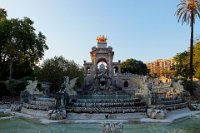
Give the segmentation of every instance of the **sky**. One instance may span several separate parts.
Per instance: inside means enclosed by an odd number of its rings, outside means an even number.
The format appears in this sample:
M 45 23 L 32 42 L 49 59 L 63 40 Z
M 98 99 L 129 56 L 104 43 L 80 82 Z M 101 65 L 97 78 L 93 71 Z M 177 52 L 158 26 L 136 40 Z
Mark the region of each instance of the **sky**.
M 190 29 L 189 25 L 178 23 L 175 13 L 177 9 L 177 6 L 180 0 L 0 0 L 0 8 L 3 8 L 7 10 L 8 18 L 19 18 L 28 17 L 34 21 L 34 26 L 37 31 L 41 31 L 46 37 L 46 42 L 49 47 L 49 50 L 45 51 L 45 55 L 43 60 L 57 56 L 63 56 L 69 60 L 73 60 L 82 66 L 84 60 L 90 61 L 90 54 L 91 48 L 97 44 L 96 37 L 100 35 L 104 35 L 108 37 L 107 44 L 112 47 L 115 52 L 114 61 L 122 60 L 123 61 L 129 58 L 132 58 L 146 62 L 152 61 L 158 59 L 164 59 L 171 58 L 178 53 L 186 50 L 189 48 L 190 34 Z M 200 33 L 199 23 L 198 20 L 195 24 L 194 37 L 199 37 Z

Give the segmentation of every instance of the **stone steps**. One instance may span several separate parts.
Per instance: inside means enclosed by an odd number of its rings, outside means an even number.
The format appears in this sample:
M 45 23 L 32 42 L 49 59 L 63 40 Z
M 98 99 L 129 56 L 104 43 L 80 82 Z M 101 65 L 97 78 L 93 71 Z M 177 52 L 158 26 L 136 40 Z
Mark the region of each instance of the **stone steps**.
M 116 103 L 131 102 L 139 102 L 142 100 L 135 98 L 129 98 L 125 99 L 77 99 L 77 101 L 75 102 L 80 103 Z
M 122 96 L 117 98 L 118 97 L 113 98 L 106 96 L 99 96 L 102 98 L 97 97 L 97 99 L 93 98 L 95 97 L 89 98 L 78 98 L 77 100 L 72 106 L 68 107 L 67 108 L 67 112 L 80 113 L 128 113 L 141 112 L 145 112 L 147 107 L 145 102 L 144 102 L 137 98 L 133 98 L 129 96 L 127 97 Z
M 147 106 L 142 106 L 138 107 L 108 107 L 104 108 L 100 107 L 101 108 L 93 107 L 67 107 L 66 111 L 68 112 L 79 113 L 127 113 L 142 112 L 146 112 Z
M 167 105 L 178 104 L 186 102 L 182 99 L 178 99 L 176 100 L 171 100 L 167 101 L 169 100 L 161 101 L 157 102 L 157 104 L 162 104 Z
M 113 95 L 108 94 L 104 95 L 80 95 L 76 101 L 76 102 L 71 105 L 72 106 L 67 107 L 67 112 L 80 113 L 126 113 L 141 112 L 145 112 L 147 107 L 145 102 L 141 101 L 141 99 L 136 98 L 126 94 L 127 95 Z
M 188 102 L 181 102 L 183 103 L 178 103 L 167 105 L 161 104 L 153 105 L 149 106 L 149 108 L 160 109 L 173 110 L 184 108 L 187 108 L 189 104 Z
M 23 107 L 27 109 L 40 110 L 46 110 L 44 111 L 50 110 L 48 109 L 53 107 L 53 105 L 51 106 L 43 105 L 31 104 L 27 103 L 23 103 Z
M 113 95 L 109 94 L 101 94 L 97 95 L 80 95 L 79 94 L 78 99 L 97 99 L 95 100 L 101 99 L 99 100 L 104 99 L 123 99 L 132 98 L 131 95 L 121 95 L 111 94 Z M 136 97 L 135 99 L 137 99 Z
M 74 102 L 73 107 L 122 107 L 137 106 L 144 106 L 145 104 L 145 102 L 126 102 L 114 103 L 108 102 L 110 103 L 75 103 Z

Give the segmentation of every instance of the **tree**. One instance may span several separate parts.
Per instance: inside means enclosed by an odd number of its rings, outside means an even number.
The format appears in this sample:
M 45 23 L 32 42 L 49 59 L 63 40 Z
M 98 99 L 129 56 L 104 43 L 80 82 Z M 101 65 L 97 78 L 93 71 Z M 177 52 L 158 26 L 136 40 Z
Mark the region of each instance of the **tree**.
M 191 31 L 190 44 L 190 79 L 192 83 L 193 79 L 193 39 L 194 27 L 195 19 L 196 17 L 200 18 L 200 1 L 198 0 L 181 0 L 180 4 L 178 4 L 178 8 L 176 12 L 176 14 L 178 18 L 178 23 L 182 18 L 182 23 L 185 23 L 190 24 Z M 193 96 L 193 88 L 191 88 L 190 92 Z
M 40 31 L 37 35 L 35 28 L 33 26 L 34 22 L 29 18 L 26 17 L 22 19 L 6 19 L 6 18 L 0 21 L 0 59 L 1 67 L 8 68 L 9 68 L 9 80 L 13 79 L 12 78 L 13 70 L 13 65 L 16 64 L 28 63 L 27 67 L 28 66 L 32 68 L 44 55 L 44 51 L 48 49 L 48 47 L 46 44 L 46 38 Z M 0 9 L 0 15 L 2 11 L 3 12 L 1 16 L 6 17 L 6 13 L 4 9 Z
M 190 65 L 189 59 L 190 57 L 189 49 L 188 51 L 185 51 L 177 54 L 174 58 L 174 59 L 176 63 L 173 67 L 173 70 L 175 70 L 175 76 L 180 76 L 186 78 L 184 79 L 188 79 L 190 75 L 189 67 Z M 195 42 L 194 49 L 194 55 L 193 59 L 194 59 L 193 63 L 194 69 L 194 77 L 200 79 L 200 41 L 198 38 Z
M 1 9 L 0 7 L 0 21 L 4 19 L 6 19 L 7 15 L 7 13 L 5 9 Z
M 39 80 L 48 82 L 52 83 L 51 92 L 56 92 L 60 89 L 61 85 L 62 84 L 64 80 L 64 76 L 69 76 L 70 79 L 72 79 L 76 77 L 78 77 L 78 80 L 76 84 L 77 87 L 81 87 L 83 83 L 83 69 L 78 66 L 74 61 L 69 61 L 63 57 L 61 56 L 59 57 L 55 57 L 50 59 L 46 59 L 42 64 L 41 66 L 41 70 L 39 72 L 38 76 Z
M 185 51 L 181 53 L 178 53 L 174 58 L 174 59 L 176 63 L 173 67 L 173 69 L 175 72 L 175 76 L 180 76 L 186 79 L 188 79 L 189 75 L 190 77 L 189 64 L 189 52 Z
M 194 46 L 194 64 L 195 76 L 194 74 L 195 78 L 196 78 L 200 79 L 200 40 L 197 40 L 196 44 Z
M 149 72 L 148 71 L 146 64 L 145 64 L 141 61 L 136 60 L 131 58 L 132 59 L 127 59 L 126 61 L 122 62 L 120 68 L 121 66 L 121 72 L 124 73 L 128 72 L 129 73 L 136 74 L 145 75 Z

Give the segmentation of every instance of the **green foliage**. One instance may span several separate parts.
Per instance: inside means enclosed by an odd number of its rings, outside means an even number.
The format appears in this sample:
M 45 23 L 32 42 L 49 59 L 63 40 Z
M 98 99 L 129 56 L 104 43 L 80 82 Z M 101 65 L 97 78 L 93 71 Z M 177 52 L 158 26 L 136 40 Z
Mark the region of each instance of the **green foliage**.
M 177 7 L 179 8 L 177 9 L 176 14 L 178 19 L 178 23 L 181 19 L 182 21 L 182 23 L 186 23 L 191 25 L 195 23 L 195 18 L 197 18 L 195 17 L 200 18 L 200 1 L 198 0 L 181 0 Z
M 193 42 L 194 36 L 193 38 L 194 30 L 194 26 L 195 20 L 196 18 L 200 18 L 200 1 L 198 0 L 181 0 L 180 3 L 179 5 L 178 3 L 178 8 L 176 12 L 176 14 L 178 18 L 178 23 L 181 19 L 182 21 L 182 23 L 190 24 L 190 28 L 191 32 L 190 37 L 190 65 L 189 70 L 190 72 L 189 77 L 192 83 L 193 79 L 194 72 L 193 63 L 193 55 L 194 57 L 193 50 Z M 193 94 L 193 88 L 191 88 L 190 91 L 191 94 Z
M 149 72 L 148 71 L 146 64 L 145 64 L 141 61 L 140 61 L 133 59 L 127 59 L 126 61 L 122 62 L 120 68 L 121 66 L 121 72 L 124 73 L 128 72 L 129 73 L 136 74 L 145 75 Z
M 8 89 L 7 91 L 7 86 L 5 80 L 3 83 L 1 80 L 0 85 L 0 97 L 5 95 L 6 96 L 10 95 L 10 91 Z
M 15 79 L 19 79 L 23 77 L 30 76 L 34 75 L 33 74 L 33 68 L 34 67 L 30 66 L 30 62 L 28 61 L 20 61 L 18 60 L 14 62 L 13 65 L 14 70 L 12 74 L 14 75 L 12 77 Z
M 33 68 L 38 61 L 44 56 L 44 51 L 49 48 L 46 44 L 46 38 L 41 32 L 37 33 L 36 32 L 35 28 L 33 26 L 34 22 L 30 19 L 26 17 L 22 19 L 6 19 L 6 12 L 4 12 L 4 15 L 1 15 L 4 10 L 5 9 L 0 9 L 0 17 L 4 16 L 5 19 L 1 19 L 0 22 L 0 69 L 3 70 L 7 70 L 4 72 L 0 71 L 0 79 L 4 79 L 4 77 L 9 77 L 9 79 L 12 79 L 13 72 L 16 71 L 18 72 L 14 73 L 17 75 L 16 78 L 20 78 L 24 76 L 31 75 L 31 71 L 33 71 Z M 18 74 L 22 73 L 20 76 Z
M 5 9 L 1 9 L 0 7 L 0 21 L 4 19 L 6 19 L 7 15 L 7 13 Z
M 23 77 L 32 77 L 36 75 L 35 71 L 36 65 L 39 61 L 44 55 L 44 51 L 48 49 L 48 47 L 46 44 L 46 37 L 40 32 L 36 33 L 36 29 L 33 26 L 34 22 L 29 18 L 26 17 L 22 19 L 14 19 L 16 18 L 7 19 L 7 13 L 5 9 L 0 9 L 0 71 L 0 95 L 19 95 L 21 91 L 25 89 L 26 83 L 26 78 Z M 18 79 L 16 80 L 13 79 Z
M 23 78 L 18 80 L 11 79 L 13 80 L 0 81 L 0 96 L 8 96 L 12 95 L 12 96 L 16 95 L 20 95 L 20 92 L 24 90 L 27 84 L 27 79 L 31 79 L 28 77 Z
M 178 76 L 183 77 L 187 79 L 188 78 L 190 74 L 189 67 L 189 52 L 185 51 L 181 53 L 178 53 L 174 58 L 174 59 L 176 63 L 175 67 L 174 65 L 173 68 L 175 71 L 175 76 Z
M 185 51 L 181 53 L 178 53 L 174 58 L 175 62 L 176 60 L 176 65 L 172 67 L 175 71 L 175 76 L 179 76 L 184 78 L 187 79 L 189 78 L 190 72 L 190 67 L 189 69 L 190 64 L 188 63 L 190 63 L 189 58 L 191 57 L 189 57 L 190 55 L 189 50 L 187 51 Z M 194 67 L 193 74 L 194 72 L 194 77 L 200 79 L 200 40 L 198 39 L 197 39 L 195 44 L 194 47 L 194 55 L 193 59 L 194 59 L 193 65 Z
M 21 80 L 10 80 L 8 85 L 7 88 L 10 92 L 12 95 L 20 95 L 20 92 L 24 90 L 25 90 L 27 83 L 27 81 L 23 80 L 19 81 Z
M 195 76 L 194 74 L 195 78 L 196 78 L 200 79 L 200 41 L 199 38 L 194 46 L 194 64 Z
M 189 91 L 190 94 L 193 95 L 193 91 L 196 87 L 197 89 L 197 83 L 193 81 L 185 79 L 183 79 L 183 83 L 182 84 L 185 90 Z
M 76 85 L 78 86 L 76 87 L 81 87 L 83 83 L 83 69 L 78 66 L 74 61 L 69 61 L 63 57 L 61 56 L 59 57 L 53 57 L 55 58 L 45 60 L 41 66 L 41 69 L 38 75 L 39 80 L 43 81 L 50 82 L 52 83 L 51 92 L 55 92 L 59 90 L 64 80 L 64 76 L 69 76 L 70 79 L 72 79 L 76 77 L 79 77 Z

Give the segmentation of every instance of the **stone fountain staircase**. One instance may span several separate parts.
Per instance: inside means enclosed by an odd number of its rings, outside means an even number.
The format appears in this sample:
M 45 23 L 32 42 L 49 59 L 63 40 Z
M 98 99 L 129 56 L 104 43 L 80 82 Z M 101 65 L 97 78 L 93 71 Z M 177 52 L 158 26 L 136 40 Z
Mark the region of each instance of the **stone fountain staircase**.
M 129 95 L 83 95 L 78 97 L 77 101 L 70 106 L 67 107 L 67 112 L 80 113 L 127 113 L 142 112 L 146 112 L 147 107 L 146 103 L 141 100 L 137 98 L 134 98 Z

